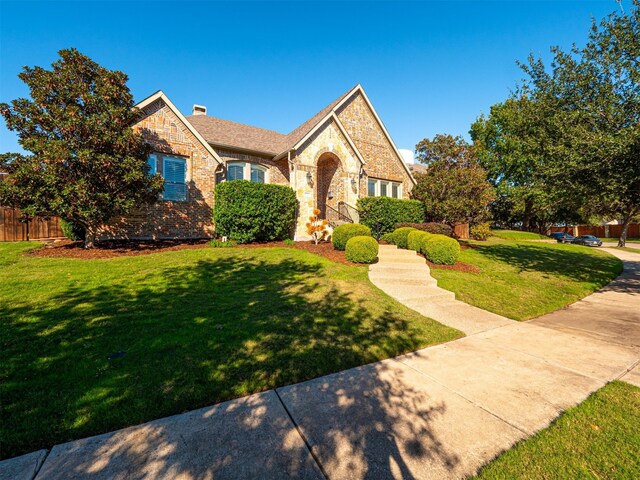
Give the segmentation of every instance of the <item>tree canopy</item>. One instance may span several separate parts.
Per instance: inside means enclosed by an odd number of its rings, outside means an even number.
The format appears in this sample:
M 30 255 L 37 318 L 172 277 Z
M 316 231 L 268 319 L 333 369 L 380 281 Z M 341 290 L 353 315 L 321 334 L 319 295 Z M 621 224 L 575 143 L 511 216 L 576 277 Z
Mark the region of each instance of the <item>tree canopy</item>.
M 432 221 L 441 222 L 452 226 L 463 223 L 477 223 L 488 219 L 487 206 L 494 196 L 493 188 L 486 179 L 487 173 L 477 161 L 475 147 L 465 142 L 463 137 L 439 134 L 432 139 L 425 139 L 416 145 L 416 155 L 419 161 L 428 166 L 426 173 L 415 173 L 417 184 L 412 191 L 413 197 L 424 202 L 427 218 Z
M 19 98 L 7 103 L 0 103 L 0 111 L 9 129 L 17 132 L 20 145 L 31 155 L 7 154 L 0 157 L 0 168 L 8 173 L 6 180 L 0 183 L 0 204 L 17 207 L 26 215 L 58 216 L 81 225 L 86 231 L 85 246 L 91 247 L 99 227 L 115 216 L 126 214 L 139 204 L 156 201 L 163 184 L 160 176 L 148 176 L 147 158 L 151 147 L 131 127 L 139 117 L 134 107 L 133 98 L 126 84 L 127 76 L 122 72 L 108 70 L 74 49 L 59 51 L 60 59 L 52 64 L 52 69 L 25 67 L 18 76 L 29 87 L 31 99 Z
M 579 215 L 622 220 L 624 224 L 620 244 L 624 245 L 628 223 L 640 214 L 640 17 L 638 0 L 634 0 L 630 14 L 615 12 L 598 23 L 594 20 L 586 45 L 581 48 L 574 46 L 568 53 L 557 47 L 552 48 L 554 59 L 549 69 L 541 59 L 530 56 L 527 62 L 520 64 L 526 76 L 511 98 L 493 107 L 488 117 L 480 117 L 472 127 L 471 134 L 478 147 L 480 162 L 488 168 L 493 182 L 517 205 L 520 199 L 525 204 L 520 219 L 527 227 L 527 216 L 533 214 L 555 222 Z

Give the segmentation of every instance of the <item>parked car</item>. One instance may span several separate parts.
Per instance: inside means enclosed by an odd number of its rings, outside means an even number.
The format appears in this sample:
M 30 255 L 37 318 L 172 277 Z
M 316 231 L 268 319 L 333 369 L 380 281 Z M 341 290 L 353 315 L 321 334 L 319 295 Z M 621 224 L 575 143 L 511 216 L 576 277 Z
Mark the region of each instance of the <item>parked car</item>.
M 561 232 L 554 232 L 552 233 L 551 233 L 550 237 L 556 239 L 558 243 L 572 243 L 572 242 L 575 238 L 575 237 L 567 233 Z
M 571 244 L 572 243 L 581 245 L 598 247 L 602 245 L 602 241 L 598 238 L 592 235 L 580 235 L 572 240 Z

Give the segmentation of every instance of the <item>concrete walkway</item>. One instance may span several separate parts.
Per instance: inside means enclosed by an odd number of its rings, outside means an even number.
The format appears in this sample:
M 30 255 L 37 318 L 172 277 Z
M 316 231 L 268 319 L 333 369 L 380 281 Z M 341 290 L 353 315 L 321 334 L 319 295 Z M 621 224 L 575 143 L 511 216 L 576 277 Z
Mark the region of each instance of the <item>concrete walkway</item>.
M 0 463 L 0 479 L 36 479 L 267 478 L 351 479 L 406 478 L 462 478 L 471 474 L 498 454 L 546 425 L 565 409 L 576 404 L 612 379 L 639 380 L 640 332 L 637 315 L 640 310 L 640 255 L 611 251 L 625 261 L 625 273 L 605 289 L 565 309 L 530 322 L 514 322 L 455 301 L 450 294 L 438 288 L 425 263 L 415 253 L 384 247 L 370 273 L 373 282 L 396 298 L 431 317 L 466 331 L 467 337 L 410 354 L 130 428 L 69 443 Z

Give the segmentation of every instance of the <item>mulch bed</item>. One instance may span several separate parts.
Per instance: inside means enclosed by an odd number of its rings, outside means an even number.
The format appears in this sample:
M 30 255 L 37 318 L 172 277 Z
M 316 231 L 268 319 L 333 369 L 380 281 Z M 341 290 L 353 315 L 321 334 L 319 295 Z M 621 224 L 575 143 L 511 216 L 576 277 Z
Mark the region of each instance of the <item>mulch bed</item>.
M 29 251 L 28 255 L 37 257 L 58 258 L 93 259 L 103 259 L 134 256 L 155 253 L 188 249 L 211 248 L 207 239 L 188 241 L 183 240 L 177 241 L 162 240 L 154 241 L 109 241 L 97 242 L 94 249 L 84 249 L 82 242 L 75 242 L 68 240 L 58 241 L 46 244 L 41 248 Z M 293 248 L 310 252 L 324 257 L 335 262 L 351 266 L 358 265 L 347 260 L 344 251 L 335 250 L 331 243 L 325 242 L 316 245 L 311 241 L 304 241 L 296 242 L 292 245 L 288 245 L 281 241 L 261 243 L 242 244 L 232 248 Z
M 266 248 L 270 247 L 293 248 L 310 252 L 324 257 L 334 262 L 352 266 L 360 265 L 347 260 L 344 251 L 334 249 L 332 244 L 328 242 L 322 242 L 317 245 L 312 241 L 297 241 L 292 245 L 288 245 L 283 242 L 280 241 L 276 242 L 258 243 L 237 245 L 237 248 Z
M 56 258 L 101 259 L 134 256 L 169 251 L 204 248 L 209 247 L 208 240 L 180 241 L 133 241 L 110 241 L 98 242 L 93 249 L 84 249 L 82 242 L 75 242 L 68 240 L 45 244 L 42 248 L 35 249 L 28 252 L 28 255 L 39 257 Z

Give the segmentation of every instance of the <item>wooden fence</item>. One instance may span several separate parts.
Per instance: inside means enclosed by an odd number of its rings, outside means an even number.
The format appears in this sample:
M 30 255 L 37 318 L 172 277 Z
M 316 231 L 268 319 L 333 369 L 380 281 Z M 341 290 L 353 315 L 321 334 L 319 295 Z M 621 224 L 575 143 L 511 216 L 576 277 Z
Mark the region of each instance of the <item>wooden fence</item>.
M 622 231 L 622 225 L 612 225 L 596 226 L 581 225 L 577 226 L 569 226 L 567 232 L 575 236 L 582 235 L 592 235 L 603 238 L 619 238 Z M 640 238 L 640 224 L 633 223 L 628 226 L 627 237 L 630 238 Z M 550 227 L 550 232 L 564 231 L 564 227 Z
M 0 241 L 20 241 L 59 238 L 65 237 L 60 227 L 59 218 L 55 217 L 45 218 L 36 217 L 26 222 L 20 221 L 20 210 L 6 207 L 0 207 Z

